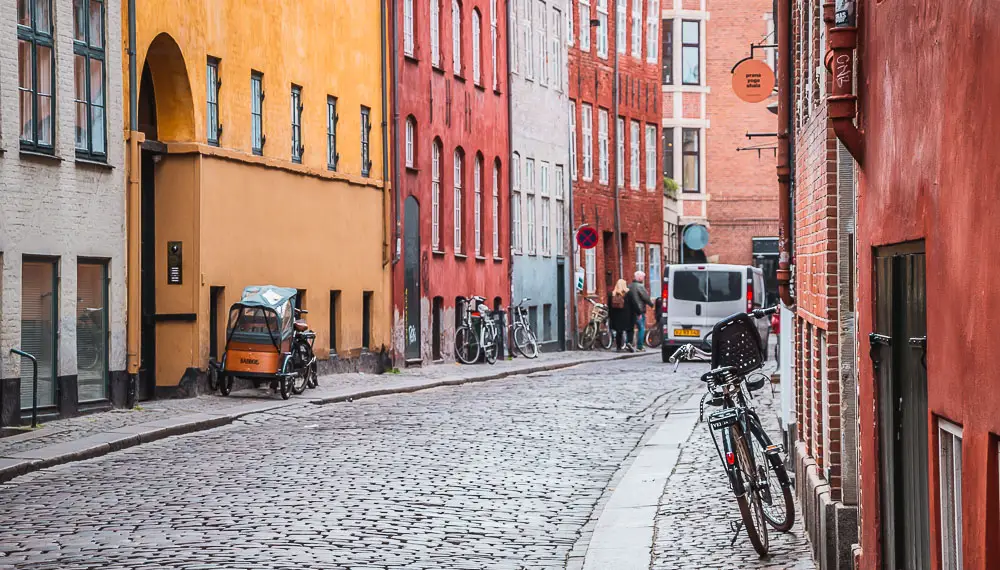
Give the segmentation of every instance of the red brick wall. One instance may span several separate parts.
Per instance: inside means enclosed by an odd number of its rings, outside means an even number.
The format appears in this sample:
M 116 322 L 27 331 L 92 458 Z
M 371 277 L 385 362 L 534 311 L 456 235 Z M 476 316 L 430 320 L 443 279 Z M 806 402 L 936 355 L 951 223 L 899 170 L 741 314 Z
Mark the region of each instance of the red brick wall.
M 596 29 L 592 29 L 590 52 L 581 52 L 578 40 L 569 49 L 569 97 L 576 105 L 577 178 L 573 183 L 574 201 L 573 224 L 589 223 L 597 229 L 603 241 L 597 246 L 597 295 L 602 298 L 606 295 L 605 279 L 606 271 L 611 271 L 613 281 L 623 276 L 629 282 L 635 266 L 634 243 L 661 244 L 663 232 L 662 179 L 657 168 L 656 189 L 645 189 L 646 156 L 645 126 L 652 125 L 657 127 L 655 156 L 660 157 L 661 83 L 661 69 L 659 59 L 651 64 L 646 61 L 645 29 L 643 37 L 643 56 L 641 60 L 632 56 L 629 42 L 625 54 L 619 54 L 620 93 L 618 115 L 625 118 L 625 183 L 620 192 L 620 207 L 624 276 L 619 275 L 617 253 L 613 242 L 607 250 L 616 253 L 609 259 L 605 258 L 604 232 L 614 232 L 614 185 L 616 181 L 616 156 L 614 104 L 613 94 L 615 45 L 614 0 L 609 2 L 610 11 L 608 36 L 609 50 L 607 59 L 598 58 L 596 50 Z M 579 111 L 584 103 L 593 106 L 593 181 L 582 180 L 583 137 Z M 608 109 L 609 115 L 609 185 L 599 184 L 598 108 Z M 631 189 L 630 162 L 630 120 L 640 121 L 640 177 L 637 190 Z M 581 300 L 579 315 L 581 325 L 586 323 L 590 313 L 590 305 Z M 575 4 L 575 37 L 579 39 L 579 8 Z M 596 18 L 596 1 L 591 4 L 592 17 Z
M 765 108 L 772 100 L 755 104 L 742 101 L 733 93 L 731 70 L 734 64 L 749 55 L 749 44 L 760 41 L 767 33 L 767 24 L 764 16 L 772 11 L 772 0 L 715 0 L 709 4 L 710 18 L 706 23 L 705 46 L 707 84 L 711 90 L 707 97 L 707 117 L 710 122 L 705 142 L 707 166 L 706 190 L 710 196 L 706 211 L 710 227 L 710 243 L 706 251 L 709 256 L 717 255 L 722 263 L 752 264 L 752 237 L 777 237 L 777 191 L 774 150 L 737 152 L 737 148 L 757 145 L 774 147 L 776 138 L 746 139 L 746 132 L 775 133 L 777 126 L 777 117 Z M 684 111 L 686 117 L 700 118 L 700 114 L 689 112 L 689 101 L 696 100 L 699 110 L 702 93 L 684 93 Z M 755 55 L 762 59 L 765 55 L 762 49 Z

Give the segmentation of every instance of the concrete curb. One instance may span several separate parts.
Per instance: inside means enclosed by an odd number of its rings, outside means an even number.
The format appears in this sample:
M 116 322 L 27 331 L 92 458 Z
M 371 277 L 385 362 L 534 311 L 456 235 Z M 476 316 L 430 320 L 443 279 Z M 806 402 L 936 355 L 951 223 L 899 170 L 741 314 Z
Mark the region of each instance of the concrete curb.
M 447 378 L 439 380 L 418 381 L 369 390 L 358 390 L 330 397 L 306 400 L 270 401 L 256 402 L 226 413 L 200 413 L 128 426 L 33 450 L 0 457 L 0 484 L 29 473 L 59 465 L 93 458 L 169 437 L 204 431 L 230 424 L 242 417 L 289 406 L 305 404 L 322 405 L 388 395 L 410 393 L 442 387 L 475 383 L 568 368 L 584 364 L 621 360 L 646 356 L 651 353 L 631 353 L 604 358 L 593 358 L 541 365 L 515 370 L 508 370 L 479 376 Z

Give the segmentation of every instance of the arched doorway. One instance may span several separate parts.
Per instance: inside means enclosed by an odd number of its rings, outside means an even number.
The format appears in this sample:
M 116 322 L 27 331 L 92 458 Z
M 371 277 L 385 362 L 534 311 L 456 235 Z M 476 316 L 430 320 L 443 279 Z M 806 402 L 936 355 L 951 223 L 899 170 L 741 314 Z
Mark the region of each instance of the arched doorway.
M 170 188 L 157 188 L 157 180 L 167 158 L 165 142 L 190 141 L 194 139 L 194 111 L 191 89 L 183 56 L 177 43 L 168 34 L 160 34 L 151 43 L 147 51 L 139 88 L 138 129 L 147 137 L 141 149 L 141 227 L 140 242 L 141 259 L 140 282 L 141 292 L 140 365 L 137 397 L 141 400 L 149 399 L 155 396 L 156 374 L 157 323 L 160 319 L 157 314 L 157 290 L 166 280 L 162 270 L 157 273 L 157 267 L 166 265 L 157 262 L 157 256 L 165 257 L 166 247 L 159 247 L 158 236 L 162 242 L 168 239 L 160 228 L 164 213 L 157 210 L 158 196 Z M 172 206 L 170 202 L 159 201 L 164 205 Z
M 405 345 L 405 357 L 408 362 L 421 360 L 421 322 L 420 259 L 420 240 L 419 227 L 420 221 L 419 204 L 415 197 L 411 195 L 405 200 L 404 219 L 404 240 L 405 244 L 404 259 Z

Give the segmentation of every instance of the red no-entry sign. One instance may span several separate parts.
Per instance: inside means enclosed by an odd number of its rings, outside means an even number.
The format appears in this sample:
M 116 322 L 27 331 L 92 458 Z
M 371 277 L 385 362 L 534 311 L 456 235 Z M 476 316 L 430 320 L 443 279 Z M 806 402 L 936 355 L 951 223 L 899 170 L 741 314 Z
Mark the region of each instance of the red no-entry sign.
M 576 240 L 581 249 L 590 249 L 596 247 L 598 240 L 598 233 L 595 228 L 588 226 L 584 226 L 578 230 Z

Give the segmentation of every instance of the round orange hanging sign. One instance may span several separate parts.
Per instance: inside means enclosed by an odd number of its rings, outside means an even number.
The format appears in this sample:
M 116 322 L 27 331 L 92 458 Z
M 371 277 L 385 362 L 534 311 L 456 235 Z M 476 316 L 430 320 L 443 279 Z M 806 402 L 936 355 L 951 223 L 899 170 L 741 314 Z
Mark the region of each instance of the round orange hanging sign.
M 774 73 L 768 64 L 762 60 L 752 59 L 747 59 L 737 65 L 733 72 L 732 86 L 734 91 L 739 98 L 749 103 L 758 103 L 767 99 L 771 94 L 775 85 L 775 78 Z

